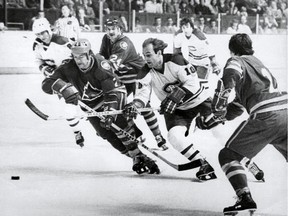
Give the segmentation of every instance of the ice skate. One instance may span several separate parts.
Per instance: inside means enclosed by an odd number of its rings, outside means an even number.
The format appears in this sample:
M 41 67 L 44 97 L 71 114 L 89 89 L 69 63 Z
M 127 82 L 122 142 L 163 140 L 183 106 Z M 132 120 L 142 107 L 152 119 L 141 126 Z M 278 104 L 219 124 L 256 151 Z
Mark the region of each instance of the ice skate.
M 250 193 L 249 192 L 243 194 L 239 197 L 235 205 L 228 207 L 224 208 L 223 212 L 225 216 L 226 215 L 230 215 L 233 216 L 237 214 L 238 214 L 239 211 L 248 211 L 249 215 L 252 216 L 256 210 L 257 209 L 257 205 L 256 204 L 252 198 Z
M 217 177 L 212 166 L 205 160 L 204 160 L 202 165 L 201 165 L 199 170 L 196 174 L 196 177 L 200 180 L 204 181 L 209 180 L 216 179 Z
M 74 132 L 75 136 L 76 144 L 80 146 L 81 147 L 85 146 L 84 145 L 84 138 L 81 132 L 82 131 L 77 131 L 79 132 Z
M 150 158 L 145 155 L 146 154 L 141 153 L 137 155 L 133 158 L 133 165 L 132 170 L 139 174 L 145 173 L 152 174 L 159 174 L 160 172 L 160 171 L 157 164 Z
M 163 150 L 164 151 L 168 149 L 168 147 L 166 145 L 166 141 L 161 134 L 158 135 L 157 136 L 156 134 L 155 139 L 157 143 L 157 146 Z
M 264 173 L 254 162 L 250 163 L 250 161 L 245 164 L 246 168 L 248 168 L 248 169 L 253 175 L 256 179 L 257 180 L 265 182 L 264 175 Z

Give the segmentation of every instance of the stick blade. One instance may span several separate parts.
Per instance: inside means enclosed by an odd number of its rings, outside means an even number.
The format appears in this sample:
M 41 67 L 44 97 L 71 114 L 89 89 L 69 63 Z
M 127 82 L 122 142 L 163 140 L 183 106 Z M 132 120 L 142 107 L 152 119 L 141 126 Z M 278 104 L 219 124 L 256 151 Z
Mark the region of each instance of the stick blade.
M 31 100 L 27 98 L 25 101 L 26 106 L 27 105 L 29 109 L 37 115 L 44 120 L 48 120 L 48 118 L 49 116 L 40 111 L 31 101 Z

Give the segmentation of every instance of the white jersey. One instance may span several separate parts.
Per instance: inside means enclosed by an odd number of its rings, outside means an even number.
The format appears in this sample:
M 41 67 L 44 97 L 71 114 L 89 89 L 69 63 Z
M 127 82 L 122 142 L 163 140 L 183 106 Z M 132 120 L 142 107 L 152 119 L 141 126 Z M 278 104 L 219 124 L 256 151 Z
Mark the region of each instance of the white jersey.
M 33 49 L 36 61 L 36 63 L 39 67 L 41 71 L 41 67 L 46 66 L 50 66 L 59 67 L 62 63 L 64 60 L 72 58 L 71 49 L 70 49 L 72 45 L 70 41 L 67 38 L 53 34 L 51 40 L 52 41 L 48 44 L 43 43 L 40 39 L 36 38 L 33 45 Z
M 73 38 L 76 40 L 77 40 L 79 36 L 80 30 L 79 22 L 76 17 L 69 15 L 71 16 L 65 17 L 60 17 L 55 23 L 55 33 L 61 36 L 69 38 Z
M 144 66 L 139 74 L 138 78 L 137 86 L 134 99 L 135 101 L 140 100 L 146 105 L 150 99 L 152 89 L 160 101 L 162 101 L 167 97 L 171 90 L 175 85 L 185 89 L 186 95 L 183 102 L 176 108 L 182 110 L 186 110 L 195 107 L 200 104 L 204 101 L 209 97 L 207 89 L 205 85 L 207 81 L 200 82 L 196 73 L 191 73 L 191 65 L 186 62 L 182 55 L 163 54 L 164 64 L 164 68 L 163 72 L 156 71 L 155 69 L 150 69 L 146 66 Z
M 185 59 L 186 58 L 192 65 L 199 66 L 210 67 L 210 61 L 209 56 L 211 56 L 210 54 L 209 45 L 206 37 L 204 33 L 197 29 L 194 29 L 194 30 L 190 38 L 187 38 L 183 32 L 176 35 L 174 39 L 174 48 L 181 48 L 182 53 Z

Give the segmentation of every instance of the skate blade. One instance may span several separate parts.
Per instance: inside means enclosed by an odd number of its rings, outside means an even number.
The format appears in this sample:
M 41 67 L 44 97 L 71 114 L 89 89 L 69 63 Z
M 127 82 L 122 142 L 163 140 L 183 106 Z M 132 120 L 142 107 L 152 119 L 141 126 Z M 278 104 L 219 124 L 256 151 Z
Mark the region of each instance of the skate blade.
M 225 212 L 224 215 L 227 216 L 236 216 L 234 215 L 241 216 L 253 216 L 256 210 L 257 209 L 248 209 L 250 210 L 237 211 L 229 212 Z

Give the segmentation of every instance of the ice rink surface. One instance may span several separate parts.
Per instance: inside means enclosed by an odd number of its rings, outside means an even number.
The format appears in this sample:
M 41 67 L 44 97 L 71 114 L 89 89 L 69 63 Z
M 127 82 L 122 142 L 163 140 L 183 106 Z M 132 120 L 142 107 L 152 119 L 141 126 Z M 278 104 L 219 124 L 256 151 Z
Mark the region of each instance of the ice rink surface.
M 83 120 L 81 124 L 85 138 L 85 145 L 82 149 L 75 144 L 74 136 L 66 121 L 44 121 L 29 110 L 24 103 L 25 99 L 29 98 L 42 110 L 49 114 L 63 114 L 63 107 L 56 96 L 44 94 L 41 89 L 41 82 L 44 77 L 40 74 L 10 75 L 0 74 L 0 92 L 1 98 L 0 109 L 1 115 L 0 130 L 0 216 L 112 216 L 117 215 L 130 216 L 215 216 L 222 215 L 223 208 L 236 202 L 234 192 L 218 163 L 218 153 L 233 130 L 246 116 L 241 117 L 218 128 L 217 132 L 221 134 L 221 140 L 216 139 L 210 131 L 196 131 L 191 140 L 212 165 L 216 171 L 218 179 L 206 182 L 199 182 L 194 175 L 199 169 L 180 172 L 175 170 L 147 151 L 143 150 L 147 155 L 156 160 L 161 170 L 161 175 L 138 175 L 131 170 L 132 160 L 112 148 L 109 143 L 96 136 L 95 132 L 87 121 Z M 265 173 L 265 183 L 256 181 L 251 173 L 247 173 L 252 194 L 258 206 L 257 216 L 287 216 L 287 162 L 272 146 L 268 146 L 253 159 Z M 184 163 L 188 161 L 178 153 L 168 144 L 169 150 L 158 153 L 174 163 Z M 146 140 L 145 144 L 152 148 L 157 145 L 142 117 L 137 117 L 137 123 L 143 130 Z M 280 82 L 280 87 L 287 89 L 287 69 L 276 75 Z M 163 135 L 167 134 L 162 116 L 158 116 Z M 154 98 L 151 105 L 158 106 L 160 102 Z M 11 180 L 11 176 L 20 176 L 20 180 Z

